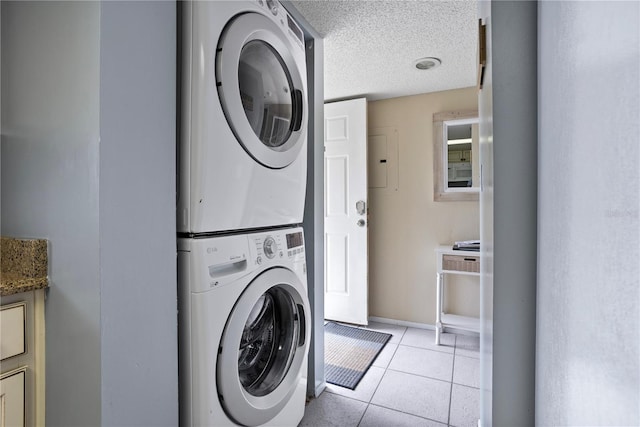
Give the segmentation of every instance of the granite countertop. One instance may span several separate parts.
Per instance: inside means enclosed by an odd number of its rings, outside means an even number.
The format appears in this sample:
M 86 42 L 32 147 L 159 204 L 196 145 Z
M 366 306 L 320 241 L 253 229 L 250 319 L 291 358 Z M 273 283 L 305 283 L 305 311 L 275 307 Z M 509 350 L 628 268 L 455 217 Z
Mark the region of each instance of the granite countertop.
M 22 239 L 6 237 L 1 237 L 1 257 L 0 296 L 6 296 L 22 292 L 40 289 L 48 287 L 49 283 L 47 274 L 48 268 L 47 239 Z

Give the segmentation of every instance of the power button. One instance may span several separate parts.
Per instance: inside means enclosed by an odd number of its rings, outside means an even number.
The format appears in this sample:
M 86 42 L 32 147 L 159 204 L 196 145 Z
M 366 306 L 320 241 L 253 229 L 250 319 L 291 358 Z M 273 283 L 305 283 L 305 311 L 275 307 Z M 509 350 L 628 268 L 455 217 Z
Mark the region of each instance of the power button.
M 266 3 L 268 8 L 274 16 L 277 15 L 278 11 L 278 4 L 273 0 L 266 0 Z

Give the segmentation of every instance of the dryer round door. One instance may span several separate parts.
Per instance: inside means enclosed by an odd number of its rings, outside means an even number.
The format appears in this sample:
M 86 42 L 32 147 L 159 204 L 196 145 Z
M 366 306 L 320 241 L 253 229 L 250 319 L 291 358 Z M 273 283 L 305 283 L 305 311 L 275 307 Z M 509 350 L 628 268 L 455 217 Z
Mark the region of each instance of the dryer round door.
M 218 393 L 221 404 L 229 418 L 240 425 L 253 426 L 264 424 L 277 415 L 288 402 L 299 383 L 302 369 L 308 349 L 311 323 L 309 316 L 310 310 L 305 288 L 291 270 L 281 267 L 276 267 L 261 273 L 248 285 L 237 301 L 228 319 L 220 342 L 216 370 Z
M 216 57 L 216 83 L 221 104 L 227 121 L 236 137 L 248 154 L 264 166 L 276 169 L 284 168 L 296 159 L 304 143 L 306 135 L 307 107 L 305 77 L 291 52 L 296 48 L 278 26 L 268 18 L 258 13 L 246 13 L 238 16 L 228 23 L 218 43 Z

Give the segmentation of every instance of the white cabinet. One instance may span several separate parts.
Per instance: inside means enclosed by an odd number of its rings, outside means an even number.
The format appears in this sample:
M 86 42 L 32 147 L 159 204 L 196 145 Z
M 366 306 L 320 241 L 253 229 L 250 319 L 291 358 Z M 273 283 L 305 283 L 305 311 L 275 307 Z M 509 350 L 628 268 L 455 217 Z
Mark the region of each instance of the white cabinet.
M 471 162 L 472 160 L 472 154 L 471 150 L 455 150 L 453 151 L 448 151 L 448 162 L 452 163 L 453 162 Z
M 0 426 L 5 427 L 12 427 L 25 426 L 25 388 L 26 366 L 19 369 L 5 373 L 0 376 Z
M 19 303 L 3 305 L 0 311 L 0 337 L 3 337 L 0 341 L 0 360 L 2 360 L 25 353 L 26 352 L 25 335 L 26 307 L 26 302 L 19 302 Z
M 454 162 L 461 162 L 462 155 L 462 151 L 449 151 L 448 154 L 448 161 L 449 163 Z
M 1 335 L 0 350 L 1 367 L 0 378 L 1 389 L 0 396 L 0 426 L 43 426 L 45 422 L 45 369 L 44 288 L 33 291 L 23 292 L 2 297 L 2 305 L 0 309 L 0 331 Z
M 440 335 L 445 327 L 450 327 L 463 330 L 475 332 L 480 332 L 480 322 L 479 318 L 458 315 L 444 312 L 444 294 L 446 283 L 446 276 L 450 274 L 454 274 L 480 277 L 480 253 L 473 251 L 466 251 L 454 250 L 449 246 L 441 246 L 436 249 L 437 259 L 436 324 L 436 335 L 435 344 L 440 345 Z

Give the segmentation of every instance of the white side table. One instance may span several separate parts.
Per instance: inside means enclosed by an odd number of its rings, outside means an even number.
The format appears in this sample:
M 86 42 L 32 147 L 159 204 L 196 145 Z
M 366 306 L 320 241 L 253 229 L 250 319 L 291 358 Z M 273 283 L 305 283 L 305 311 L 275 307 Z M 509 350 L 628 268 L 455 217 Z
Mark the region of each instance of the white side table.
M 480 252 L 453 250 L 451 246 L 440 246 L 436 248 L 437 260 L 437 284 L 436 307 L 436 333 L 435 344 L 440 345 L 440 336 L 445 326 L 453 327 L 458 329 L 476 332 L 480 332 L 480 319 L 478 318 L 445 313 L 443 310 L 444 289 L 446 284 L 445 277 L 449 274 L 453 274 L 475 276 L 480 276 Z

